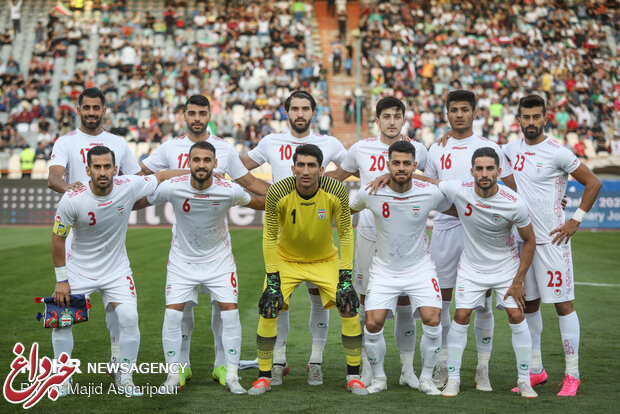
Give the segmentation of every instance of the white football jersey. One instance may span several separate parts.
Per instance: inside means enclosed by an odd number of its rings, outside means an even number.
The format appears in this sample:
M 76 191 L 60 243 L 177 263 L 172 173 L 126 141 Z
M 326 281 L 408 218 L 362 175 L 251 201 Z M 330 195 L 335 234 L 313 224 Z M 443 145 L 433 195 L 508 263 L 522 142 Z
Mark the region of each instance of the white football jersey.
M 359 171 L 360 177 L 360 189 L 364 189 L 371 182 L 380 176 L 385 174 L 389 174 L 388 167 L 388 148 L 390 147 L 382 142 L 378 136 L 357 142 L 350 147 L 342 161 L 341 168 L 346 171 L 352 173 Z M 357 229 L 358 233 L 364 236 L 367 240 L 375 241 L 375 226 L 372 213 L 368 210 L 365 210 L 360 213 Z M 412 141 L 416 151 L 415 159 L 418 163 L 417 168 L 423 171 L 427 155 L 427 149 L 420 143 Z
M 377 194 L 369 194 L 361 189 L 350 202 L 350 206 L 353 210 L 360 211 L 366 208 L 373 214 L 376 225 L 376 252 L 372 263 L 389 270 L 399 272 L 416 266 L 427 254 L 428 240 L 426 233 L 426 221 L 431 210 L 446 211 L 452 204 L 436 186 L 419 180 L 413 180 L 411 190 L 399 194 L 387 186 L 378 190 Z
M 59 203 L 55 217 L 55 227 L 66 228 L 71 226 L 73 235 L 71 249 L 68 255 L 66 265 L 68 270 L 90 279 L 101 280 L 111 277 L 117 277 L 121 274 L 130 272 L 129 261 L 126 252 L 125 244 L 126 234 L 129 218 L 133 206 L 136 201 L 152 193 L 157 188 L 157 179 L 153 176 L 142 176 L 126 175 L 114 177 L 113 189 L 110 194 L 102 197 L 93 194 L 88 184 L 76 191 L 71 191 L 64 193 Z
M 503 178 L 512 174 L 512 170 L 499 146 L 495 143 L 485 138 L 474 134 L 470 137 L 458 140 L 453 138 L 449 139 L 445 148 L 438 143 L 433 144 L 429 150 L 424 172 L 425 176 L 437 179 L 441 181 L 456 180 L 471 180 L 471 158 L 476 149 L 484 147 L 491 147 L 497 152 L 500 162 L 500 167 L 502 171 L 500 178 Z M 438 213 L 435 217 L 433 227 L 440 230 L 444 230 L 455 227 L 459 225 L 459 219 L 454 217 Z
M 79 181 L 84 184 L 90 180 L 85 168 L 87 165 L 87 154 L 90 149 L 95 146 L 105 146 L 109 148 L 114 152 L 116 165 L 119 169 L 119 173 L 126 174 L 137 174 L 141 170 L 139 165 L 133 156 L 125 139 L 105 131 L 96 136 L 86 134 L 80 130 L 76 129 L 68 134 L 61 137 L 54 143 L 49 166 L 59 165 L 65 168 L 64 180 L 68 183 Z
M 290 132 L 270 134 L 261 139 L 261 140 L 255 148 L 248 152 L 248 156 L 254 161 L 260 165 L 267 163 L 271 165 L 273 180 L 275 182 L 283 179 L 292 176 L 293 154 L 298 146 L 306 144 L 313 144 L 318 146 L 321 150 L 323 154 L 323 166 L 326 167 L 331 161 L 339 166 L 344 158 L 346 151 L 343 145 L 337 138 L 312 132 L 308 136 L 301 138 L 294 137 Z
M 246 205 L 251 201 L 251 197 L 238 184 L 225 180 L 214 178 L 211 186 L 204 190 L 197 190 L 191 186 L 189 174 L 162 182 L 155 192 L 146 199 L 152 204 L 161 204 L 168 201 L 172 204 L 176 219 L 176 225 L 173 229 L 173 235 L 170 253 L 170 260 L 177 259 L 189 263 L 202 263 L 212 261 L 224 255 L 232 253 L 229 233 L 226 219 L 229 209 L 236 205 Z
M 144 165 L 152 171 L 157 172 L 168 169 L 189 169 L 189 150 L 194 143 L 186 136 L 178 138 L 170 139 L 157 148 L 150 156 L 143 160 Z M 247 174 L 248 170 L 243 165 L 234 147 L 224 140 L 214 135 L 209 135 L 207 142 L 211 143 L 215 148 L 216 152 L 217 166 L 214 171 L 223 175 L 228 174 L 231 178 L 236 179 L 240 178 Z
M 463 226 L 464 236 L 464 246 L 459 265 L 464 265 L 481 273 L 516 272 L 519 265 L 519 256 L 518 247 L 512 229 L 513 223 L 518 228 L 523 228 L 530 223 L 527 206 L 515 192 L 503 185 L 499 185 L 499 190 L 494 196 L 487 198 L 480 197 L 475 191 L 473 181 L 466 181 L 452 180 L 439 182 L 439 188 L 455 205 Z
M 579 167 L 580 162 L 573 153 L 553 140 L 548 138 L 536 145 L 528 145 L 524 138 L 520 138 L 503 146 L 504 153 L 511 163 L 519 194 L 529 208 L 532 219 L 537 244 L 549 243 L 554 238 L 548 234 L 554 229 L 565 224 L 565 213 L 561 205 L 561 201 L 565 193 L 569 175 Z

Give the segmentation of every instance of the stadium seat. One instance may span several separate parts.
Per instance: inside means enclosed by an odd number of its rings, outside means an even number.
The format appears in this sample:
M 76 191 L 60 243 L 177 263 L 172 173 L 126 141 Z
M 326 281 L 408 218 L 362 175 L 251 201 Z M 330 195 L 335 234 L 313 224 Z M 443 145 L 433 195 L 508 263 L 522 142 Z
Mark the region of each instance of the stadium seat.
M 48 167 L 49 163 L 47 160 L 37 159 L 39 160 L 35 160 L 33 167 L 31 179 L 47 179 L 48 175 Z
M 13 179 L 17 178 L 21 178 L 21 163 L 20 158 L 21 150 L 17 151 L 11 155 L 8 164 L 8 178 Z

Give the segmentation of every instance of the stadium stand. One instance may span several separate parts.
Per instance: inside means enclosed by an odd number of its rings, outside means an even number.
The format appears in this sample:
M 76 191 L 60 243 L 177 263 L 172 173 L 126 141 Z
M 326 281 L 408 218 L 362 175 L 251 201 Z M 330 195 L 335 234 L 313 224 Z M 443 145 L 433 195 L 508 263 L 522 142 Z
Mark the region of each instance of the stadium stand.
M 57 0 L 33 0 L 22 3 L 21 31 L 14 33 L 7 6 L 0 9 L 0 171 L 3 176 L 20 177 L 13 160 L 26 145 L 37 149 L 36 178 L 46 173 L 42 166 L 54 139 L 79 125 L 75 109 L 77 96 L 84 87 L 96 86 L 105 91 L 108 109 L 104 128 L 128 138 L 137 159 L 166 139 L 183 134 L 182 102 L 192 93 L 203 93 L 212 100 L 212 132 L 231 141 L 241 153 L 255 145 L 265 134 L 287 128 L 282 102 L 292 89 L 304 88 L 316 95 L 319 106 L 314 128 L 329 131 L 341 118 L 327 120 L 336 112 L 330 105 L 328 91 L 340 80 L 332 64 L 334 51 L 328 51 L 319 37 L 314 2 L 304 1 L 305 12 L 291 12 L 293 1 L 259 2 L 124 0 L 63 1 L 62 5 L 82 5 L 77 10 L 58 6 Z M 402 132 L 429 145 L 446 131 L 442 100 L 451 88 L 473 89 L 479 97 L 480 115 L 475 122 L 476 132 L 502 144 L 520 135 L 515 119 L 517 98 L 528 92 L 543 91 L 548 101 L 550 121 L 546 132 L 574 150 L 581 140 L 589 162 L 608 155 L 620 133 L 620 89 L 618 65 L 620 11 L 615 1 L 545 1 L 537 0 L 456 2 L 426 1 L 351 2 L 360 13 L 358 29 L 361 41 L 366 120 L 373 129 L 372 107 L 383 96 L 393 94 L 407 101 L 409 121 Z M 615 153 L 601 164 L 620 165 Z M 347 43 L 334 45 L 348 58 Z M 321 14 L 321 18 L 339 19 L 338 15 Z M 329 33 L 337 42 L 339 33 Z

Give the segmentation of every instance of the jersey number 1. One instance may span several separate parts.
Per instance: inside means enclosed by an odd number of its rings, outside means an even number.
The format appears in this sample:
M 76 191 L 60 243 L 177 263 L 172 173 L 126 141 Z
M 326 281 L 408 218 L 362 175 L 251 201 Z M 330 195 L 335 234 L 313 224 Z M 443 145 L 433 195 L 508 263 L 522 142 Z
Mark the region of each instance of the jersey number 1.
M 296 222 L 296 209 L 293 209 L 291 213 L 292 219 L 292 223 L 295 224 Z

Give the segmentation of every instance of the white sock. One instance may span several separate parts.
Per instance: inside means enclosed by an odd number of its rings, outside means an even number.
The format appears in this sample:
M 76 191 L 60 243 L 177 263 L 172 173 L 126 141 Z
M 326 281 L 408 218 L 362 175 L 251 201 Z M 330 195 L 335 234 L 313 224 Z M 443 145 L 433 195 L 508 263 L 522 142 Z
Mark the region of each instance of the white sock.
M 494 322 L 492 307 L 492 297 L 490 296 L 485 298 L 485 307 L 482 309 L 477 309 L 475 313 L 474 327 L 478 356 L 478 368 L 485 367 L 488 369 L 488 365 L 491 353 L 493 336 Z
M 288 333 L 290 328 L 289 323 L 289 311 L 280 311 L 277 321 L 277 334 L 276 343 L 274 348 L 273 359 L 273 364 L 279 364 L 284 365 L 286 362 L 286 344 Z
M 111 360 L 120 361 L 120 348 L 119 344 L 120 328 L 117 316 L 113 309 L 109 310 L 106 309 L 106 325 L 110 333 L 111 356 Z
M 438 363 L 445 366 L 447 358 L 447 350 L 448 336 L 451 325 L 450 311 L 450 307 L 451 301 L 442 301 L 441 321 L 442 331 L 442 337 L 441 350 L 438 357 Z
M 184 308 L 182 317 L 181 322 L 181 342 L 179 362 L 188 364 L 190 367 L 190 355 L 191 339 L 192 333 L 194 326 L 194 308 L 191 304 L 187 303 Z
M 461 325 L 452 320 L 452 322 L 448 336 L 448 344 L 447 348 L 448 352 L 448 356 L 447 361 L 449 378 L 460 380 L 460 369 L 462 360 L 462 356 L 467 343 L 467 332 L 470 324 L 465 325 Z
M 238 309 L 235 309 L 221 312 L 222 328 L 222 339 L 223 345 L 222 352 L 225 356 L 227 371 L 227 379 L 233 379 L 237 378 L 236 369 L 232 372 L 228 371 L 228 367 L 231 366 L 238 367 L 240 358 L 242 333 L 242 329 L 239 317 L 239 313 Z
M 121 363 L 134 365 L 136 362 L 140 344 L 140 334 L 138 322 L 137 304 L 132 304 L 122 303 L 115 308 L 120 327 L 120 333 L 119 342 L 121 353 Z M 121 382 L 127 378 L 131 379 L 132 375 L 131 373 L 127 374 L 121 374 Z
M 531 339 L 526 319 L 518 324 L 509 324 L 512 332 L 512 344 L 516 359 L 518 375 L 518 379 L 530 380 L 531 350 Z
M 361 358 L 361 371 L 363 375 L 366 370 L 371 368 L 370 363 L 367 358 L 366 353 L 365 347 L 362 345 Z M 362 330 L 362 334 L 364 334 L 365 328 L 365 306 L 360 303 L 359 311 L 359 315 L 360 323 Z
M 543 328 L 543 324 L 540 309 L 533 313 L 526 313 L 525 316 L 530 333 L 532 346 L 532 350 L 531 373 L 535 374 L 539 374 L 543 371 L 543 367 L 541 351 L 541 336 Z
M 420 345 L 420 349 L 422 360 L 422 370 L 419 378 L 431 378 L 435 366 L 437 362 L 438 355 L 437 351 L 440 347 L 441 343 L 442 325 L 433 326 L 423 325 L 423 333 Z
M 400 352 L 401 358 L 401 366 L 403 363 L 403 357 L 408 364 L 410 360 L 412 365 L 406 367 L 402 365 L 402 372 L 408 372 L 413 371 L 413 361 L 415 349 L 416 333 L 416 326 L 411 305 L 399 306 L 397 305 L 396 309 L 394 331 L 395 340 Z
M 182 349 L 182 320 L 185 312 L 167 308 L 165 310 L 164 321 L 162 329 L 162 343 L 164 352 L 165 360 L 168 365 L 173 364 L 182 363 L 186 362 L 182 358 L 181 347 Z
M 221 312 L 219 305 L 216 301 L 212 301 L 212 306 L 211 329 L 213 334 L 214 342 L 214 352 L 215 352 L 214 369 L 226 363 L 226 352 L 222 343 L 223 331 Z
M 566 366 L 565 373 L 577 379 L 579 378 L 578 361 L 578 356 L 580 336 L 580 326 L 578 317 L 576 311 L 564 316 L 559 316 L 559 325 L 564 349 Z
M 54 354 L 54 358 L 57 360 L 63 352 L 71 356 L 72 351 L 74 344 L 72 333 L 72 326 L 61 328 L 52 328 L 52 342 Z
M 311 302 L 311 310 L 309 320 L 309 324 L 312 340 L 312 350 L 309 363 L 322 364 L 323 352 L 327 338 L 329 323 L 329 311 L 324 309 L 320 295 L 308 294 Z
M 383 329 L 376 333 L 371 333 L 364 327 L 364 347 L 366 350 L 366 354 L 371 365 L 374 377 L 386 377 L 384 369 L 384 360 L 386 352 L 386 345 L 383 334 Z

